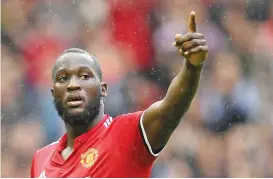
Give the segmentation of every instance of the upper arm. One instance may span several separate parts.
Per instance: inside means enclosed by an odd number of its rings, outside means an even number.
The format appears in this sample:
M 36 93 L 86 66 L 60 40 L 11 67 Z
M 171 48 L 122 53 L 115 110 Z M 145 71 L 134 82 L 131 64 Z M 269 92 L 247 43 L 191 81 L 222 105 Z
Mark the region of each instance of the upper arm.
M 162 149 L 167 143 L 171 135 L 175 129 L 178 125 L 182 117 L 182 115 L 177 115 L 173 112 L 173 108 L 171 106 L 170 108 L 163 103 L 163 101 L 158 101 L 150 106 L 149 108 L 145 110 L 142 121 L 143 125 L 147 138 L 148 141 L 153 151 L 157 151 Z

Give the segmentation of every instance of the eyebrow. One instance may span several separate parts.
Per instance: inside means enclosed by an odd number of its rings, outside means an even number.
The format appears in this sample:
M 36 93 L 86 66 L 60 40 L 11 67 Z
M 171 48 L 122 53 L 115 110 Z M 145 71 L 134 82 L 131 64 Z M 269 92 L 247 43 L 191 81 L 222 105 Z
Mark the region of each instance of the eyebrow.
M 86 65 L 81 65 L 76 68 L 79 68 L 79 70 L 89 70 L 90 71 L 94 74 L 96 74 L 94 70 L 88 66 Z M 61 68 L 55 71 L 55 73 L 54 80 L 58 74 L 63 72 L 67 69 L 65 68 Z

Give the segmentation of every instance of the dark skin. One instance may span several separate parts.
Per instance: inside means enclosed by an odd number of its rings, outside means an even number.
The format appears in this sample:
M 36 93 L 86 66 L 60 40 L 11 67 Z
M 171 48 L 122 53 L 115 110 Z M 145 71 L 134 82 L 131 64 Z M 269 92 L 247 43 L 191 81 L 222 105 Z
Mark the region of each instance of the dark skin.
M 153 104 L 145 111 L 143 118 L 143 123 L 147 137 L 150 143 L 153 150 L 158 150 L 163 148 L 167 143 L 171 135 L 175 129 L 178 125 L 181 119 L 190 106 L 191 102 L 195 95 L 198 87 L 203 63 L 207 56 L 208 48 L 205 40 L 203 34 L 197 33 L 195 19 L 195 13 L 191 12 L 188 25 L 189 31 L 186 35 L 176 34 L 175 39 L 174 46 L 177 47 L 179 54 L 185 58 L 186 58 L 186 62 L 185 66 L 172 81 L 169 87 L 166 95 L 164 99 Z
M 179 72 L 170 85 L 166 95 L 164 99 L 153 104 L 146 110 L 143 116 L 143 125 L 149 141 L 153 150 L 157 150 L 163 148 L 166 144 L 171 135 L 179 123 L 182 117 L 189 107 L 198 87 L 203 61 L 205 60 L 208 49 L 203 35 L 196 32 L 195 15 L 192 11 L 189 21 L 189 31 L 186 35 L 176 34 L 175 39 L 174 46 L 177 47 L 179 54 L 186 58 L 186 63 L 184 69 Z M 77 115 L 83 112 L 86 107 L 86 102 L 95 98 L 100 93 L 101 97 L 107 96 L 107 84 L 99 80 L 99 78 L 95 72 L 92 58 L 84 54 L 68 53 L 62 57 L 54 78 L 54 85 L 52 91 L 53 99 L 59 99 L 70 114 Z M 67 146 L 65 150 L 61 153 L 65 160 L 72 153 L 74 144 L 74 139 L 78 136 L 86 132 L 98 123 L 103 118 L 104 112 L 103 104 L 99 113 L 88 125 L 73 125 L 65 124 L 68 137 Z M 73 106 L 73 107 L 67 105 L 67 96 L 73 92 L 76 92 L 80 94 L 83 100 L 83 102 L 77 107 Z
M 94 69 L 93 59 L 89 56 L 85 54 L 69 53 L 60 57 L 58 68 L 54 77 L 54 84 L 52 90 L 51 89 L 54 99 L 59 99 L 62 105 L 66 108 L 68 113 L 72 115 L 76 116 L 82 113 L 85 109 L 87 105 L 88 101 L 92 101 L 94 99 L 99 95 L 103 97 L 107 96 L 107 84 L 103 82 L 100 82 L 99 78 Z M 103 102 L 99 113 L 92 121 L 89 125 L 84 124 L 82 125 L 69 125 L 64 118 L 64 120 L 67 133 L 67 147 L 62 153 L 64 159 L 67 159 L 72 152 L 74 147 L 74 139 L 79 136 L 86 132 L 94 126 L 103 118 L 104 113 L 103 106 Z M 74 107 L 70 107 L 67 102 L 68 96 L 75 93 L 79 94 L 83 100 L 82 105 Z M 63 118 L 65 116 L 60 116 Z

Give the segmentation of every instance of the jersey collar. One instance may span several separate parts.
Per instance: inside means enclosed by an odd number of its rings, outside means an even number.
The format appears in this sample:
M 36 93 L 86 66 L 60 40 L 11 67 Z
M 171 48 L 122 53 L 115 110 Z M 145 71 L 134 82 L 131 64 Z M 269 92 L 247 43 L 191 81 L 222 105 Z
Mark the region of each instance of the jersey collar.
M 97 129 L 101 127 L 104 122 L 109 116 L 110 115 L 104 114 L 103 119 L 92 128 L 90 130 L 75 138 L 74 145 L 75 145 L 79 143 L 86 142 L 86 140 L 88 140 L 95 132 L 96 134 Z M 64 149 L 66 147 L 67 139 L 67 132 L 60 140 L 60 147 Z
M 74 149 L 75 149 L 81 146 L 81 144 L 85 143 L 91 137 L 96 134 L 98 130 L 103 124 L 106 119 L 110 117 L 109 115 L 105 114 L 104 113 L 103 119 L 97 124 L 95 126 L 85 133 L 77 137 L 74 142 Z M 61 153 L 66 147 L 67 145 L 67 133 L 60 139 L 55 152 L 53 153 L 52 160 L 55 163 L 62 164 L 65 162 L 62 158 Z

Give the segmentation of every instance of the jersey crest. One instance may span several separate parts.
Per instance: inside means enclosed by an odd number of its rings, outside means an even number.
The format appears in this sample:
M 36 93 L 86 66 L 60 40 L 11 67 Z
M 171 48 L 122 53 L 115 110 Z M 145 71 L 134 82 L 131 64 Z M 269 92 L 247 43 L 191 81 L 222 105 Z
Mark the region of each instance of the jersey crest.
M 86 168 L 89 168 L 93 165 L 97 159 L 99 154 L 98 150 L 94 148 L 89 148 L 91 149 L 88 149 L 85 153 L 81 155 L 81 159 L 80 162 L 82 166 Z

